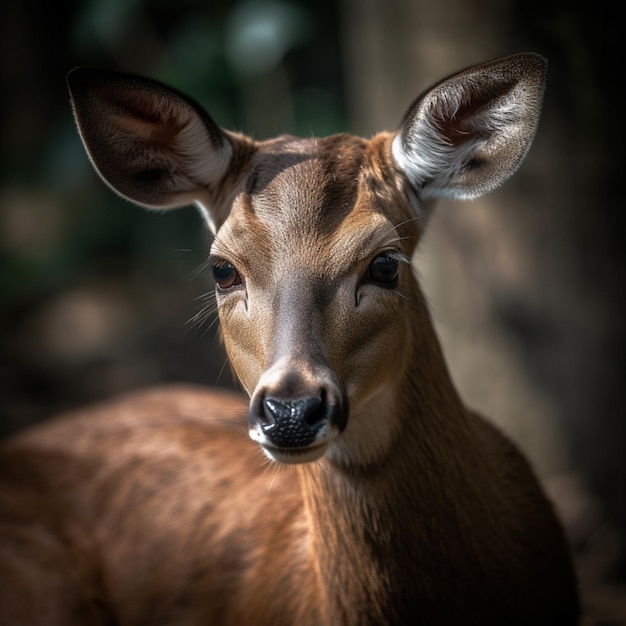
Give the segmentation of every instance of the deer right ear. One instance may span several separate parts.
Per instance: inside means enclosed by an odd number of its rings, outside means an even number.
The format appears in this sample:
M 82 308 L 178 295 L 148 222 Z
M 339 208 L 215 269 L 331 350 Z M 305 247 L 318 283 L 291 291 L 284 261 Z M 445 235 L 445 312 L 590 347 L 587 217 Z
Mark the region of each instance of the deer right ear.
M 471 199 L 489 192 L 509 178 L 521 163 L 530 147 L 538 124 L 545 81 L 546 61 L 538 55 L 529 53 L 514 55 L 473 67 L 452 76 L 436 85 L 420 97 L 408 111 L 393 142 L 393 155 L 397 165 L 423 199 L 445 196 L 461 199 Z
M 135 76 L 88 68 L 77 68 L 69 73 L 67 78 L 74 114 L 81 138 L 93 165 L 105 182 L 123 197 L 149 208 L 165 209 L 197 204 L 214 234 L 225 218 L 214 205 L 217 189 L 229 166 L 233 152 L 233 142 L 196 103 L 174 90 L 158 82 Z

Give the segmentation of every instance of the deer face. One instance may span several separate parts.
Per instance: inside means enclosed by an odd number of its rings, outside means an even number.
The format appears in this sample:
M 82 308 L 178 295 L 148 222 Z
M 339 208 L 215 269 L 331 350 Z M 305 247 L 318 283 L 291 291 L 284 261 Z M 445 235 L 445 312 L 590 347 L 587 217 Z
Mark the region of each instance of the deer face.
M 285 462 L 311 460 L 322 455 L 330 444 L 347 426 L 350 406 L 355 408 L 378 393 L 394 370 L 408 332 L 400 312 L 412 281 L 409 260 L 419 232 L 401 189 L 402 181 L 390 163 L 390 139 L 382 136 L 370 143 L 347 135 L 317 140 L 284 139 L 260 145 L 234 199 L 231 210 L 216 235 L 211 252 L 222 333 L 230 361 L 251 398 L 249 416 L 250 436 L 261 444 L 271 457 Z

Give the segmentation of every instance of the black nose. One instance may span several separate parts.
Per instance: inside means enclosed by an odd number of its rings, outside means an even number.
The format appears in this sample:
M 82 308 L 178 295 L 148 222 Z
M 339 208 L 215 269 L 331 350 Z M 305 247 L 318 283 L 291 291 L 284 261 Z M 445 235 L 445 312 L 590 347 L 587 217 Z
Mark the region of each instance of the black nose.
M 327 403 L 323 395 L 289 400 L 266 397 L 262 404 L 262 414 L 258 416 L 258 421 L 264 433 L 276 446 L 298 448 L 310 445 L 324 424 L 330 417 Z

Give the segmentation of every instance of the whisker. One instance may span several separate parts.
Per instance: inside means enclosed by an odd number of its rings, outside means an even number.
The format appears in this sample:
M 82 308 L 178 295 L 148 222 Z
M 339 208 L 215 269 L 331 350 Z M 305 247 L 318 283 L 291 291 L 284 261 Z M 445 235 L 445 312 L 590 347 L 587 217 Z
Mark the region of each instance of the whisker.
M 422 218 L 418 216 L 414 216 L 391 226 L 385 234 L 386 235 L 391 232 L 398 229 L 405 225 L 415 221 L 420 221 L 423 219 Z
M 216 316 L 211 322 L 205 329 L 200 336 L 201 339 L 205 339 L 204 338 L 207 334 L 215 325 L 219 320 L 220 319 Z M 206 320 L 208 318 L 205 318 L 205 322 Z
M 217 305 L 213 302 L 207 302 L 206 304 L 202 305 L 198 312 L 191 317 L 185 324 L 193 326 L 203 323 L 213 315 L 217 313 Z
M 206 323 L 211 320 L 209 324 L 204 329 L 201 334 L 201 338 L 204 338 L 211 329 L 219 320 L 217 313 L 217 309 L 216 296 L 214 292 L 207 292 L 195 298 L 194 301 L 200 301 L 201 305 L 197 313 L 190 318 L 185 325 L 196 331 L 201 330 Z
M 219 384 L 226 368 L 229 363 L 228 358 L 224 359 L 224 360 L 216 379 L 216 384 Z
M 198 300 L 211 301 L 216 302 L 216 295 L 214 291 L 210 291 L 202 294 L 194 298 L 193 301 L 200 301 Z

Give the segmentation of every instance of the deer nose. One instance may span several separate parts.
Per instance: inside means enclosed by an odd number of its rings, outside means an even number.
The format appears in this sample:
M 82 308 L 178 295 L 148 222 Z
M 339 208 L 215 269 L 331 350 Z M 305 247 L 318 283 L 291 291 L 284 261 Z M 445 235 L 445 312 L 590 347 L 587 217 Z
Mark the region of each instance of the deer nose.
M 248 416 L 250 437 L 261 445 L 266 455 L 276 461 L 290 463 L 305 463 L 321 457 L 333 440 L 337 438 L 346 427 L 349 413 L 347 396 L 338 383 L 333 372 L 329 368 L 287 359 L 279 361 L 262 374 L 251 397 Z
M 268 397 L 263 400 L 263 410 L 259 422 L 260 427 L 263 432 L 275 445 L 287 448 L 293 447 L 298 448 L 310 445 L 315 439 L 327 415 L 326 401 L 320 396 L 314 396 L 293 400 L 284 400 Z
M 307 449 L 317 449 L 321 455 L 324 451 L 320 448 L 323 444 L 327 445 L 333 439 L 345 428 L 347 417 L 345 402 L 338 398 L 330 398 L 326 390 L 321 390 L 318 394 L 301 397 L 279 397 L 264 394 L 251 402 L 249 417 L 250 436 L 264 447 L 270 456 L 277 458 L 281 451 L 288 455 Z M 289 462 L 300 462 L 292 458 Z

